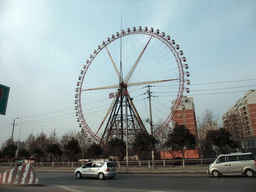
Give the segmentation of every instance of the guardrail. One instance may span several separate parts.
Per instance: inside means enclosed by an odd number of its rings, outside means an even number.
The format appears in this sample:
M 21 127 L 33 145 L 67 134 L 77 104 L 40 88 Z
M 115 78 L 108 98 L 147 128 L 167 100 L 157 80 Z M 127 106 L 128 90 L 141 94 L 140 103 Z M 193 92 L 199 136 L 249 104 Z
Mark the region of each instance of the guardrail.
M 79 167 L 86 163 L 86 161 L 83 161 L 79 162 L 33 162 L 33 166 L 37 168 L 50 167 L 55 168 L 68 167 L 72 168 L 73 167 Z M 183 166 L 183 159 L 174 159 L 172 160 L 154 160 L 154 168 L 162 168 L 178 166 Z M 191 165 L 198 166 L 207 165 L 211 163 L 216 159 L 212 158 L 208 158 L 206 159 L 184 159 L 184 165 Z M 148 168 L 152 167 L 152 160 L 139 160 L 135 161 L 128 161 L 128 167 L 133 168 L 137 168 L 135 167 L 142 168 Z M 127 167 L 127 162 L 125 161 L 113 161 L 117 167 L 118 168 Z M 18 164 L 14 162 L 9 162 L 11 163 L 0 163 L 0 167 L 14 167 Z

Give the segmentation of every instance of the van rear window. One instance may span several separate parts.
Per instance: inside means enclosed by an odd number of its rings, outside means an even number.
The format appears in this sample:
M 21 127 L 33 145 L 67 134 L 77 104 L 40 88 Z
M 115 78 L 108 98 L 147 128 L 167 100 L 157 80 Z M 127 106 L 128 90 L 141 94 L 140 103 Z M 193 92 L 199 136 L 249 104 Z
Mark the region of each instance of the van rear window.
M 241 161 L 250 160 L 254 160 L 254 159 L 253 155 L 239 155 L 239 160 Z

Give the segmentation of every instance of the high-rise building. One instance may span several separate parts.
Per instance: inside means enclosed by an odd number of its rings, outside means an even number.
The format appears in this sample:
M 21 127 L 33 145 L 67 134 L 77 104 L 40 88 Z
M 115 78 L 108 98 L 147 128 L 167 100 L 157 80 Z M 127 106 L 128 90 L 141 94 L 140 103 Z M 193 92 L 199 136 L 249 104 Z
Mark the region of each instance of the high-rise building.
M 194 134 L 197 140 L 197 133 L 196 118 L 195 113 L 194 102 L 193 97 L 187 98 L 189 97 L 183 96 L 182 101 L 181 99 L 181 104 L 174 114 L 175 114 L 172 122 L 174 128 L 176 122 L 177 123 L 180 125 L 185 125 L 187 129 L 191 130 L 190 131 L 190 133 Z
M 233 138 L 256 137 L 256 90 L 248 90 L 245 94 L 243 98 L 241 98 L 236 102 L 234 106 L 230 107 L 228 111 L 222 117 L 223 127 L 228 130 L 229 130 Z

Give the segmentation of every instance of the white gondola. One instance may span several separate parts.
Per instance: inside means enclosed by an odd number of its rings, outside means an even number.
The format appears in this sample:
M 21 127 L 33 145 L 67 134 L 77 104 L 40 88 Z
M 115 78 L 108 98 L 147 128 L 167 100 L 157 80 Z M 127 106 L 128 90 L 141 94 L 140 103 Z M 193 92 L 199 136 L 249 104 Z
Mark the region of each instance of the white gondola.
M 110 38 L 108 36 L 107 41 L 110 41 Z
M 184 64 L 185 69 L 188 69 L 188 64 Z
M 179 46 L 180 45 L 176 44 L 176 49 L 179 50 Z
M 159 34 L 160 33 L 158 29 L 156 30 L 156 34 Z
M 170 41 L 173 43 L 171 44 L 175 44 L 175 40 Z
M 105 41 L 103 41 L 102 44 L 105 45 Z
M 133 31 L 135 32 L 136 31 L 136 27 L 133 27 Z
M 142 31 L 142 27 L 140 25 L 139 27 L 139 31 Z
M 183 51 L 181 49 L 180 51 L 180 55 L 183 55 Z
M 186 81 L 188 86 L 189 84 L 190 86 L 190 80 L 187 79 Z
M 83 70 L 81 70 L 81 74 L 83 74 Z
M 113 33 L 112 35 L 112 39 L 116 38 L 115 37 Z
M 165 32 L 162 32 L 162 36 L 165 37 Z
M 119 32 L 116 32 L 116 36 L 118 37 L 119 36 Z
M 77 98 L 77 96 L 79 95 L 75 94 L 75 98 Z
M 120 32 L 123 34 L 125 34 L 125 31 L 123 30 Z
M 88 65 L 89 61 L 89 60 L 87 60 L 86 62 Z
M 189 88 L 186 88 L 186 92 L 189 93 L 190 93 L 190 92 Z
M 150 32 L 154 32 L 154 30 L 151 26 Z
M 186 76 L 189 77 L 190 75 L 190 74 L 187 70 L 186 72 Z
M 101 49 L 101 47 L 102 46 L 98 45 L 98 49 Z
M 81 76 L 80 77 L 79 75 L 78 80 L 81 80 Z
M 148 27 L 145 26 L 144 31 L 147 32 L 148 31 Z
M 83 68 L 86 69 L 86 65 L 84 65 Z
M 130 33 L 130 28 L 127 28 L 127 32 Z
M 182 61 L 185 62 L 186 62 L 186 57 L 182 57 Z
M 74 103 L 77 104 L 77 100 L 76 99 Z
M 170 40 L 170 36 L 168 34 L 166 38 L 168 40 Z

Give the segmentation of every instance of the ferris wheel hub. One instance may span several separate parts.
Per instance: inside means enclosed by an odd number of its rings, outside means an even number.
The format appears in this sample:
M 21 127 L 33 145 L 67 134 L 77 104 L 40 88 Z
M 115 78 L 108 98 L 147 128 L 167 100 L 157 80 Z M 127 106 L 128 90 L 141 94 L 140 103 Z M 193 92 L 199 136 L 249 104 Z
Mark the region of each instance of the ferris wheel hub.
M 125 89 L 127 88 L 127 84 L 123 82 L 122 83 L 121 81 L 120 86 Z

